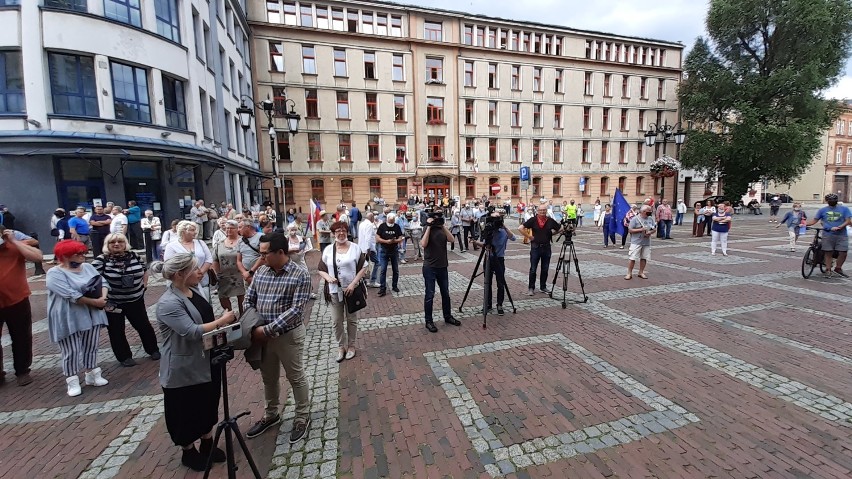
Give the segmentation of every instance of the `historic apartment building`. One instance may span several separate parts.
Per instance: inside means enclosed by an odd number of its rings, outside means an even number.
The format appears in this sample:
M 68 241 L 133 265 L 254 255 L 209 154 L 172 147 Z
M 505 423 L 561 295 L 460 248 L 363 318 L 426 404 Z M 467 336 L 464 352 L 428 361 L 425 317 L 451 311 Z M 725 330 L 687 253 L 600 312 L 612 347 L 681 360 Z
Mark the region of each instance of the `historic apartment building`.
M 165 223 L 189 212 L 185 197 L 247 205 L 260 177 L 254 129 L 244 132 L 234 114 L 242 94 L 251 94 L 253 86 L 245 0 L 0 0 L 0 141 L 0 168 L 3 172 L 1 199 L 19 219 L 20 228 L 48 236 L 49 217 L 56 207 L 91 206 L 96 200 L 120 203 L 134 198 L 144 208 L 153 208 Z
M 852 182 L 850 178 L 852 174 L 852 100 L 843 100 L 846 106 L 837 120 L 834 128 L 829 130 L 826 145 L 825 178 L 825 191 L 837 193 L 841 201 L 846 202 L 852 201 Z
M 489 193 L 490 185 L 501 185 L 500 199 L 551 198 L 560 202 L 572 198 L 584 203 L 609 200 L 619 186 L 632 198 L 652 194 L 660 185 L 649 175 L 648 162 L 661 155 L 660 146 L 650 150 L 643 145 L 643 135 L 649 123 L 676 123 L 678 114 L 677 89 L 681 74 L 682 44 L 644 39 L 383 2 L 306 2 L 249 0 L 249 22 L 252 27 L 257 97 L 273 96 L 282 114 L 286 97 L 303 118 L 298 135 L 278 134 L 276 151 L 284 181 L 285 204 L 305 209 L 312 197 L 325 204 L 353 200 L 360 204 L 377 196 L 394 203 L 410 194 L 472 198 Z M 518 168 L 529 165 L 533 173 L 528 191 L 522 191 Z M 262 161 L 271 157 L 269 141 L 259 141 Z M 285 131 L 283 117 L 275 130 Z

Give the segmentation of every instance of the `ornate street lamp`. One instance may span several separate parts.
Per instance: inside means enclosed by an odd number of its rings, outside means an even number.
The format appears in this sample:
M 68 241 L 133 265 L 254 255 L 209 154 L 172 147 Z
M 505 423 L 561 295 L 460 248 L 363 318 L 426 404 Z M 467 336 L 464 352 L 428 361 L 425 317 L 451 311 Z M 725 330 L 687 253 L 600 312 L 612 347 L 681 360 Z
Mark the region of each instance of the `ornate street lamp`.
M 268 98 L 256 104 L 251 97 L 242 94 L 240 106 L 236 110 L 241 126 L 245 131 L 249 130 L 254 113 L 254 109 L 247 106 L 244 99 L 247 99 L 252 106 L 259 108 L 263 111 L 267 118 L 268 133 L 270 138 L 270 148 L 274 177 L 274 206 L 276 213 L 276 230 L 281 228 L 284 217 L 280 208 L 280 190 L 282 183 L 278 169 L 278 158 L 275 154 L 276 139 L 277 133 L 273 125 L 274 109 L 274 101 Z M 295 102 L 285 97 L 284 101 L 285 111 L 284 116 L 287 122 L 288 131 L 291 136 L 297 134 L 301 117 L 294 109 Z M 291 110 L 286 111 L 288 104 Z
M 658 125 L 655 123 L 651 123 L 648 130 L 644 136 L 645 145 L 652 148 L 658 140 L 663 142 L 663 157 L 665 157 L 668 142 L 673 141 L 677 147 L 677 151 L 676 156 L 679 156 L 680 147 L 685 141 L 687 133 L 682 129 L 680 121 L 674 125 L 669 125 L 667 119 L 664 125 Z M 664 194 L 665 180 L 666 175 L 660 175 L 661 181 L 661 190 L 660 192 L 661 200 Z M 673 204 L 676 203 L 678 191 L 678 181 L 676 177 L 673 198 Z M 677 171 L 674 176 L 677 176 Z

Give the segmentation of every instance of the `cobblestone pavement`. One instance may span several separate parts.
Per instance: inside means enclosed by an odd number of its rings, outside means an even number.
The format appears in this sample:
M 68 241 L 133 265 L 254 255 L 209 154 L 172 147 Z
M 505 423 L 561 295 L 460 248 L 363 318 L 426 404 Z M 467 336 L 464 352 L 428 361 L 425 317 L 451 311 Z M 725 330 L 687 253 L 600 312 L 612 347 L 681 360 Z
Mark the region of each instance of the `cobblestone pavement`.
M 328 309 L 322 300 L 310 303 L 305 363 L 312 393 L 312 425 L 307 439 L 292 446 L 287 441 L 293 418 L 293 398 L 288 398 L 280 428 L 247 442 L 264 477 L 302 478 L 677 477 L 852 477 L 852 279 L 802 279 L 799 270 L 805 245 L 788 252 L 786 233 L 751 218 L 736 218 L 731 235 L 728 256 L 709 256 L 709 238 L 689 238 L 690 226 L 674 227 L 674 240 L 654 240 L 647 278 L 625 281 L 626 249 L 603 248 L 601 233 L 587 226 L 574 238 L 589 302 L 576 304 L 581 289 L 572 263 L 566 283 L 567 308 L 562 309 L 562 275 L 554 283 L 553 272 L 560 249 L 555 245 L 548 286 L 555 285 L 554 300 L 541 293 L 527 297 L 528 247 L 512 242 L 507 250 L 507 280 L 517 313 L 506 299 L 504 316 L 489 314 L 483 329 L 481 277 L 473 283 L 461 313 L 459 309 L 479 252 L 451 253 L 450 287 L 454 316 L 464 322 L 460 328 L 437 321 L 439 332 L 432 335 L 423 328 L 421 261 L 401 265 L 400 292 L 380 298 L 371 289 L 368 307 L 360 314 L 357 357 L 338 365 Z M 172 444 L 165 429 L 157 363 L 147 358 L 134 331 L 127 329 L 139 366 L 123 369 L 115 361 L 104 332 L 98 357 L 110 384 L 101 388 L 85 387 L 81 397 L 67 398 L 56 347 L 47 337 L 44 277 L 31 279 L 34 320 L 34 384 L 19 388 L 10 380 L 0 390 L 0 478 L 149 478 L 202 477 L 180 465 L 180 449 Z M 239 421 L 243 431 L 264 412 L 261 378 L 239 356 L 229 363 L 231 409 L 251 413 Z M 155 280 L 146 295 L 151 320 L 165 284 Z M 11 348 L 4 334 L 4 369 L 11 375 Z M 251 476 L 241 452 L 237 452 L 240 478 Z M 217 465 L 211 477 L 227 477 L 224 465 Z M 319 258 L 314 252 L 307 260 L 314 266 Z

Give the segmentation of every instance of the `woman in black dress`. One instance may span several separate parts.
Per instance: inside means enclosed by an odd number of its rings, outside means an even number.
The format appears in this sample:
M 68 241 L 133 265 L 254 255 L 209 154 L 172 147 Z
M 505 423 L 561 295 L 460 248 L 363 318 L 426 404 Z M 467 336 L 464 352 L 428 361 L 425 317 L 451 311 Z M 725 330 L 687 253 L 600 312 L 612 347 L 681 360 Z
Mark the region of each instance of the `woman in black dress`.
M 221 393 L 221 373 L 219 367 L 211 364 L 209 354 L 203 350 L 202 334 L 231 323 L 236 319 L 233 312 L 227 310 L 220 318 L 215 318 L 213 309 L 197 287 L 203 276 L 194 255 L 185 253 L 176 255 L 164 263 L 153 263 L 150 270 L 173 282 L 158 303 L 157 316 L 163 343 L 159 377 L 164 396 L 164 412 L 167 429 L 174 443 L 182 447 L 182 463 L 193 470 L 204 471 L 208 456 L 212 455 L 214 462 L 225 462 L 225 454 L 221 449 L 213 447 L 212 430 L 218 421 L 218 412 Z M 200 449 L 195 449 L 195 442 L 200 439 Z

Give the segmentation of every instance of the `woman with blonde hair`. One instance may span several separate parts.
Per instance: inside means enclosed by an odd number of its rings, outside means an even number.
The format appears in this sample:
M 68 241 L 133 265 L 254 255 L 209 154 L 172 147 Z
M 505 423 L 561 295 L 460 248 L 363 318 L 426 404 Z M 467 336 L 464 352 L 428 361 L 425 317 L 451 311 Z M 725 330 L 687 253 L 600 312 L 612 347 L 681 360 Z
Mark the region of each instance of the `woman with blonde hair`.
M 202 335 L 236 321 L 233 311 L 227 311 L 216 319 L 213 310 L 198 288 L 199 283 L 204 276 L 199 268 L 199 261 L 195 255 L 187 253 L 177 253 L 164 262 L 157 262 L 151 265 L 152 272 L 160 274 L 171 283 L 157 304 L 157 316 L 160 332 L 163 339 L 162 356 L 160 363 L 159 378 L 163 393 L 163 404 L 166 427 L 173 442 L 182 448 L 182 464 L 196 471 L 204 471 L 209 455 L 216 462 L 224 462 L 226 458 L 224 452 L 213 444 L 212 430 L 218 421 L 219 404 L 221 396 L 221 367 L 211 363 L 211 355 L 204 351 Z M 195 442 L 200 439 L 200 448 L 196 449 Z
M 178 254 L 187 253 L 191 253 L 197 258 L 200 271 L 204 275 L 199 285 L 207 298 L 210 298 L 208 285 L 209 281 L 207 274 L 208 270 L 212 267 L 213 260 L 211 252 L 205 242 L 195 238 L 198 231 L 198 224 L 192 221 L 184 220 L 178 223 L 176 230 L 178 239 L 168 244 L 165 249 L 164 254 L 164 260 L 168 260 Z
M 147 265 L 135 252 L 131 251 L 125 236 L 120 233 L 113 233 L 106 236 L 102 253 L 93 260 L 92 265 L 101 275 L 110 287 L 105 310 L 108 321 L 108 332 L 112 349 L 116 358 L 122 366 L 131 367 L 136 365 L 126 335 L 125 317 L 138 333 L 145 351 L 154 360 L 161 359 L 156 335 L 148 317 L 144 300 L 148 279 Z
M 218 295 L 220 303 L 223 309 L 232 310 L 231 297 L 236 297 L 239 314 L 242 317 L 243 309 L 242 305 L 246 291 L 242 275 L 237 265 L 237 259 L 241 238 L 238 233 L 238 223 L 233 220 L 227 220 L 224 229 L 226 235 L 224 239 L 214 245 L 212 254 L 213 260 L 213 269 L 216 273 L 218 278 Z

